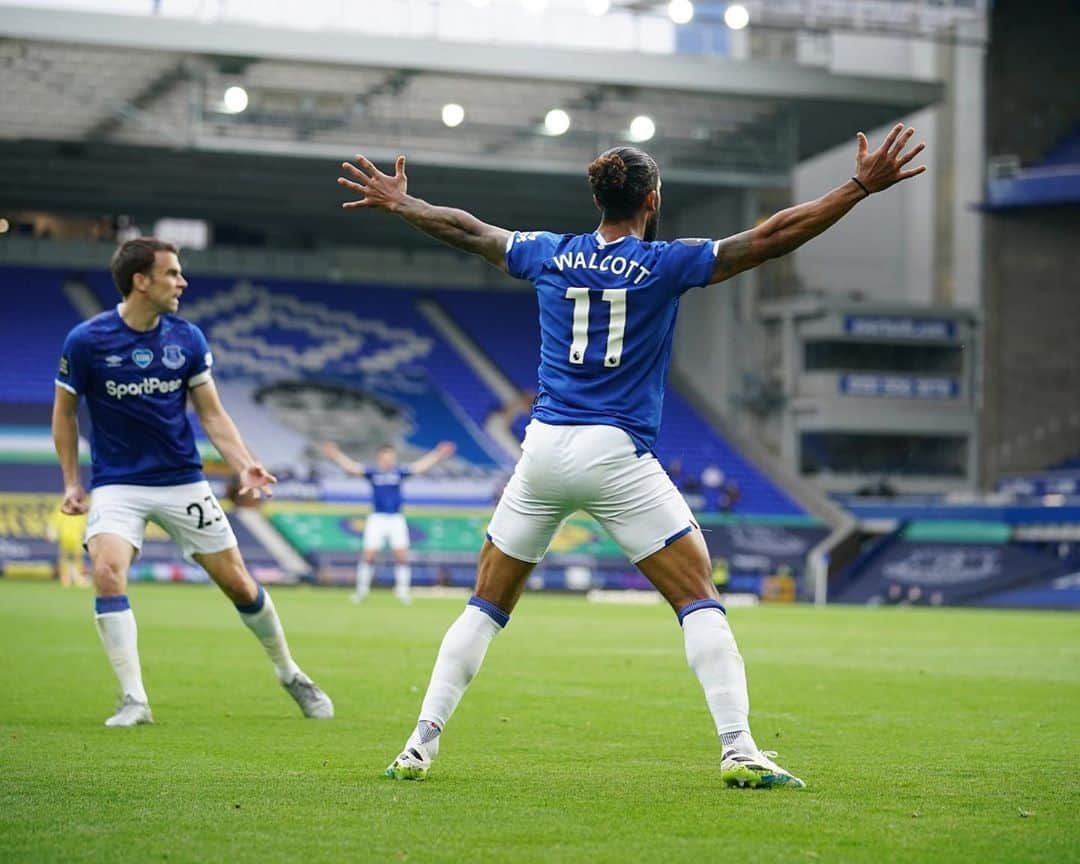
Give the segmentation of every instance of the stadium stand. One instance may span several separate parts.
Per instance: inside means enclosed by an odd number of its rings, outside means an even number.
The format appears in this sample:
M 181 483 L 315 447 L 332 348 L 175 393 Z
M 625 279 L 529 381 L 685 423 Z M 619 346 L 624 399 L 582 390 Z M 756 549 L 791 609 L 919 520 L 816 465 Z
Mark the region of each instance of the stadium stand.
M 497 448 L 481 430 L 488 413 L 498 404 L 495 394 L 415 308 L 420 295 L 413 291 L 365 286 L 346 291 L 341 285 L 262 280 L 255 285 L 217 277 L 194 278 L 182 314 L 201 324 L 217 357 L 219 378 L 249 377 L 264 381 L 299 376 L 348 380 L 402 369 L 414 363 L 434 374 L 426 376 L 430 392 L 422 399 L 393 390 L 390 397 L 406 403 L 418 421 L 415 440 L 425 446 L 443 438 L 475 443 L 462 454 L 475 466 L 494 467 Z M 683 477 L 698 478 L 708 465 L 717 464 L 740 489 L 739 513 L 799 514 L 801 509 L 700 417 L 676 390 L 668 389 L 658 455 L 666 466 L 681 462 Z M 517 387 L 527 391 L 535 387 L 539 341 L 534 297 L 531 293 L 440 291 L 433 297 Z M 116 293 L 106 272 L 89 273 L 88 282 L 103 305 L 115 302 Z M 383 383 L 374 385 L 378 392 L 387 393 Z
M 422 311 L 418 301 L 434 299 L 517 388 L 533 389 L 540 342 L 532 293 L 440 291 L 434 297 L 406 289 L 276 280 L 244 281 L 230 278 L 193 276 L 183 301 L 183 315 L 203 327 L 216 357 L 215 376 L 229 409 L 261 457 L 283 448 L 269 463 L 306 470 L 303 455 L 334 421 L 331 404 L 313 402 L 293 385 L 332 384 L 326 402 L 345 399 L 347 391 L 369 394 L 379 406 L 396 406 L 398 425 L 386 424 L 377 411 L 352 415 L 348 422 L 360 430 L 369 422 L 394 435 L 419 448 L 447 438 L 458 442 L 461 461 L 452 471 L 460 477 L 502 476 L 509 462 L 481 429 L 500 399 Z M 723 565 L 732 587 L 760 594 L 772 573 L 800 574 L 802 556 L 823 531 L 691 408 L 678 392 L 668 390 L 658 455 L 692 498 L 702 491 L 694 485 L 707 466 L 718 465 L 740 490 L 735 516 L 710 516 L 710 551 Z M 351 580 L 364 518 L 350 494 L 318 482 L 306 488 L 327 503 L 277 504 L 266 514 L 277 532 L 312 567 L 315 581 L 336 583 Z M 420 511 L 412 523 L 417 584 L 468 585 L 472 578 L 475 552 L 488 512 L 451 510 Z M 556 557 L 535 575 L 547 589 L 647 587 L 591 519 L 577 519 L 561 534 Z M 45 321 L 40 305 L 54 312 L 48 328 L 34 330 L 30 320 L 18 338 L 36 348 L 31 361 L 40 381 L 31 388 L 46 416 L 56 352 L 68 329 L 81 319 L 61 290 L 67 274 L 58 270 L 19 270 L 14 277 L 34 286 L 32 311 Z M 39 497 L 54 493 L 57 478 L 45 424 L 38 419 L 41 459 L 9 466 L 7 490 Z M 151 535 L 132 578 L 160 581 L 203 579 L 201 572 L 180 561 L 167 539 Z M 310 578 L 288 570 L 239 518 L 231 521 L 249 565 L 266 580 Z M 117 303 L 117 293 L 106 270 L 77 274 L 102 309 Z M 24 397 L 28 387 L 22 379 L 0 391 L 0 405 Z M 427 491 L 410 500 L 428 502 L 451 499 Z M 593 575 L 579 585 L 572 569 L 579 565 Z M 267 394 L 277 394 L 272 409 L 265 405 Z M 473 494 L 471 502 L 482 507 L 489 502 Z M 207 466 L 220 482 L 220 466 Z M 197 436 L 206 441 L 193 415 Z
M 657 455 L 666 467 L 678 462 L 684 476 L 698 478 L 708 465 L 717 465 L 737 484 L 742 494 L 736 509 L 744 513 L 794 514 L 803 512 L 793 501 L 698 415 L 684 398 L 669 384 L 665 398 L 660 436 L 657 445 Z M 539 340 L 535 294 L 531 292 L 486 293 L 448 290 L 434 293 L 434 298 L 452 317 L 458 325 L 517 387 L 523 390 L 534 390 L 536 386 Z
M 1005 172 L 1005 176 L 988 178 L 985 206 L 990 209 L 999 209 L 1053 205 L 1074 204 L 1080 201 L 1080 124 L 1072 128 L 1042 159 L 1035 164 L 1018 170 Z
M 416 448 L 428 448 L 444 438 L 458 443 L 458 461 L 479 470 L 495 470 L 506 457 L 480 428 L 495 398 L 465 362 L 416 309 L 414 293 L 406 290 L 262 279 L 256 284 L 219 277 L 193 277 L 181 314 L 203 327 L 215 355 L 216 375 L 222 381 L 248 380 L 259 385 L 251 394 L 261 401 L 276 382 L 308 380 L 359 388 L 372 394 L 378 405 L 394 413 L 397 430 Z M 88 283 L 103 305 L 115 303 L 116 293 L 106 272 L 89 273 Z M 239 420 L 250 406 L 229 401 Z M 296 453 L 279 454 L 275 464 L 295 461 Z M 311 414 L 306 401 L 301 412 Z
M 1023 541 L 1014 526 L 1003 522 L 955 520 L 950 522 L 912 521 L 883 536 L 868 539 L 857 557 L 838 577 L 832 587 L 831 602 L 846 603 L 932 605 L 1019 606 L 1035 608 L 1080 608 L 1080 581 L 1077 577 L 1080 549 L 1075 542 Z
M 1069 165 L 1080 166 L 1080 124 L 1076 124 L 1060 143 L 1051 150 L 1043 160 L 1043 165 Z
M 5 361 L 0 367 L 0 403 L 26 405 L 52 404 L 58 356 L 67 332 L 82 319 L 63 293 L 64 271 L 58 270 L 17 267 L 0 268 L 0 280 L 10 301 L 0 323 L 0 338 L 4 347 Z

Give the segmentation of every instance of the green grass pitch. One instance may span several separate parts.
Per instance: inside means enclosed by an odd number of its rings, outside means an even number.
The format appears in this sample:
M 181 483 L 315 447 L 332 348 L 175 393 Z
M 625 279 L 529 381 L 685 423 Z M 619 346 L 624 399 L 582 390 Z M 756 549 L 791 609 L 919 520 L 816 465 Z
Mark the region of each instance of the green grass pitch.
M 305 721 L 278 685 L 266 660 L 225 599 L 210 587 L 133 586 L 145 675 L 158 725 L 121 731 L 101 727 L 114 704 L 115 683 L 93 628 L 90 593 L 40 584 L 0 584 L 0 861 L 228 861 L 597 862 L 744 861 L 915 862 L 1080 861 L 1080 615 L 1003 612 L 779 607 L 733 610 L 730 617 L 749 670 L 755 737 L 810 786 L 805 791 L 729 791 L 718 784 L 719 751 L 697 683 L 685 663 L 680 632 L 667 609 L 589 605 L 575 597 L 526 596 L 445 734 L 441 758 L 426 783 L 397 783 L 380 776 L 410 731 L 440 638 L 462 603 L 426 599 L 404 609 L 383 593 L 357 608 L 338 590 L 277 589 L 274 594 L 298 661 L 333 696 L 339 716 L 331 722 Z

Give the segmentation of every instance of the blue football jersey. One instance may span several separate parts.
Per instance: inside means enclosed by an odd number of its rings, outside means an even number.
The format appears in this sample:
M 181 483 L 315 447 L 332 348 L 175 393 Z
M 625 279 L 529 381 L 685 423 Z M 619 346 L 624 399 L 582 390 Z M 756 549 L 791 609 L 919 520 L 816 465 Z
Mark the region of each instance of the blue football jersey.
M 597 234 L 559 235 L 546 232 L 513 232 L 508 241 L 506 259 L 509 274 L 533 282 L 538 295 L 541 341 L 538 389 L 533 416 L 543 422 L 558 425 L 613 425 L 629 433 L 640 453 L 652 450 L 658 433 L 679 297 L 691 288 L 708 284 L 715 264 L 716 242 L 700 239 L 648 243 L 632 235 L 606 243 Z
M 116 309 L 99 314 L 72 329 L 63 345 L 56 385 L 86 399 L 91 419 L 92 487 L 123 484 L 154 486 L 178 485 L 203 480 L 202 465 L 186 410 L 188 390 L 211 379 L 212 358 L 205 337 L 197 326 L 174 316 L 162 315 L 156 328 L 142 333 L 128 327 Z
M 402 480 L 411 475 L 409 467 L 400 466 L 388 471 L 383 471 L 373 468 L 365 470 L 364 475 L 372 485 L 373 493 L 373 513 L 394 514 L 400 511 L 402 503 L 401 486 Z

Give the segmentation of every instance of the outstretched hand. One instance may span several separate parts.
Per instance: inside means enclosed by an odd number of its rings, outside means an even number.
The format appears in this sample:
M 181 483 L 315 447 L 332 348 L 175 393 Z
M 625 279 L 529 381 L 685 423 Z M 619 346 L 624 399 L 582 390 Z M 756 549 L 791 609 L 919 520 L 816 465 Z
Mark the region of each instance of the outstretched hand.
M 273 475 L 260 463 L 254 463 L 241 471 L 239 477 L 239 487 L 238 496 L 244 496 L 249 494 L 256 499 L 264 496 L 268 498 L 273 496 L 271 485 L 277 482 L 277 478 Z
M 868 140 L 862 132 L 857 133 L 858 146 L 855 177 L 869 193 L 881 191 L 888 188 L 901 181 L 918 175 L 926 171 L 925 164 L 907 170 L 903 168 L 925 149 L 925 143 L 920 143 L 905 153 L 904 150 L 916 130 L 911 127 L 905 128 L 903 124 L 896 124 L 879 147 L 870 152 Z
M 342 204 L 343 209 L 370 207 L 391 211 L 404 200 L 407 194 L 407 177 L 404 170 L 406 158 L 403 154 L 397 157 L 395 165 L 395 173 L 391 176 L 382 172 L 369 160 L 361 154 L 356 154 L 355 159 L 356 165 L 349 162 L 342 163 L 342 167 L 353 179 L 338 177 L 339 185 L 361 196 L 359 200 L 347 201 Z

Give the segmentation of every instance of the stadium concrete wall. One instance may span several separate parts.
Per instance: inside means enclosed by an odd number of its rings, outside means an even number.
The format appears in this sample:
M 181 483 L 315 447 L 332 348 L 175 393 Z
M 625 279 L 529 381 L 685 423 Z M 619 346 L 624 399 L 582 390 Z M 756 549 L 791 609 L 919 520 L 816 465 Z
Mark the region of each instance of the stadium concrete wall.
M 1076 204 L 1000 211 L 986 214 L 985 297 L 986 314 L 984 403 L 982 416 L 984 481 L 991 485 L 1001 474 L 1043 468 L 1080 454 L 1080 403 L 1077 399 L 1077 374 L 1080 369 L 1080 341 L 1075 334 L 1080 316 L 1080 208 Z M 1080 122 L 1080 77 L 1077 73 L 1075 47 L 1080 37 L 1080 19 L 1075 0 L 1046 0 L 1036 7 L 1017 0 L 995 2 L 991 22 L 991 46 L 987 72 L 986 151 L 991 156 L 1015 154 L 1026 167 L 1038 161 Z
M 842 295 L 861 295 L 871 300 L 975 307 L 979 298 L 980 224 L 971 204 L 980 199 L 983 167 L 982 136 L 984 46 L 977 34 L 963 34 L 956 44 L 923 40 L 836 33 L 833 37 L 831 67 L 835 72 L 887 76 L 910 76 L 945 81 L 947 96 L 942 104 L 897 120 L 911 124 L 929 147 L 920 160 L 930 170 L 918 179 L 861 204 L 852 215 L 795 253 L 795 271 L 804 288 Z M 812 199 L 846 179 L 852 171 L 855 149 L 853 128 L 852 141 L 802 163 L 793 174 L 793 196 L 796 201 Z M 891 125 L 865 130 L 872 143 L 880 141 Z

